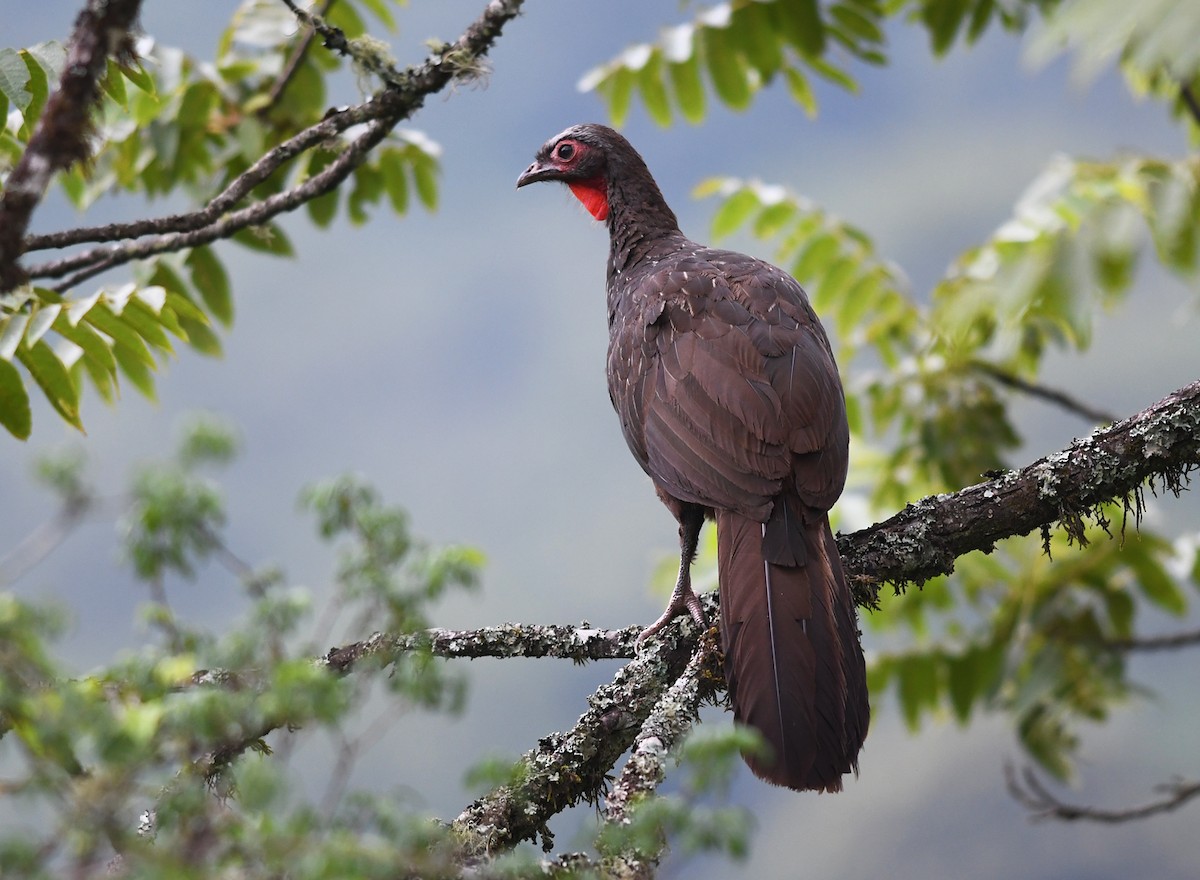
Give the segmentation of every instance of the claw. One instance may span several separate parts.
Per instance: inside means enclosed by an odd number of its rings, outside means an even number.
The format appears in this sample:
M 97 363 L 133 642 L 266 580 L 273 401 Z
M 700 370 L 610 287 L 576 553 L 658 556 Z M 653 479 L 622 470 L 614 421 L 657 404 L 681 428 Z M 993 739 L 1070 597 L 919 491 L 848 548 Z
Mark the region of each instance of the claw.
M 642 632 L 635 641 L 635 646 L 640 648 L 646 640 L 660 632 L 677 617 L 688 614 L 702 631 L 708 627 L 699 596 L 685 583 L 677 583 L 667 607 L 659 618 Z

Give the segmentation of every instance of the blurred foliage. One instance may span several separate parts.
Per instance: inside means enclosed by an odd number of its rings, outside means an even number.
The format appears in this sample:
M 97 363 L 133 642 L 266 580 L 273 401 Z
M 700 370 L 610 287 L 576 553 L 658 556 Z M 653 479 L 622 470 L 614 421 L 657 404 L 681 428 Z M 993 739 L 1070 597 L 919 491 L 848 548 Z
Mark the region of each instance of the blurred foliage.
M 103 196 L 137 195 L 147 199 L 170 199 L 184 211 L 202 208 L 275 146 L 321 120 L 331 102 L 334 75 L 345 66 L 340 57 L 316 44 L 299 53 L 306 32 L 282 3 L 245 0 L 222 35 L 212 64 L 144 36 L 138 43 L 138 64 L 109 63 L 91 133 L 92 159 L 56 176 L 63 194 L 82 213 Z M 0 424 L 12 435 L 25 440 L 32 430 L 28 378 L 65 422 L 82 431 L 81 398 L 88 385 L 107 403 L 115 403 L 122 381 L 153 399 L 156 373 L 179 342 L 204 355 L 219 356 L 222 348 L 215 327 L 229 328 L 234 316 L 232 287 L 218 249 L 206 244 L 182 253 L 153 256 L 135 263 L 130 282 L 90 289 L 70 279 L 55 287 L 29 285 L 0 296 Z M 306 202 L 308 217 L 320 227 L 328 227 L 341 211 L 354 225 L 365 223 L 380 205 L 404 215 L 415 201 L 429 211 L 437 208 L 439 147 L 417 131 L 397 131 L 388 136 L 339 188 Z M 0 49 L 0 149 L 0 180 L 20 159 L 65 61 L 64 47 L 51 41 L 28 49 Z M 262 200 L 306 181 L 343 152 L 344 139 L 328 139 L 302 152 L 250 192 L 248 203 Z M 380 0 L 343 0 L 332 5 L 327 19 L 352 41 L 366 39 L 370 19 L 394 31 L 392 4 Z M 295 256 L 291 242 L 278 223 L 269 223 L 223 236 L 246 248 L 278 256 Z
M 64 630 L 64 612 L 0 594 L 0 751 L 8 816 L 30 816 L 0 833 L 0 874 L 7 878 L 59 876 L 66 865 L 75 876 L 101 875 L 115 850 L 123 855 L 122 876 L 157 877 L 224 876 L 393 876 L 413 869 L 441 877 L 448 871 L 450 843 L 441 827 L 386 795 L 357 794 L 318 806 L 294 785 L 285 765 L 272 759 L 263 737 L 273 730 L 310 739 L 317 731 L 342 731 L 368 710 L 372 684 L 383 685 L 391 703 L 451 712 L 462 705 L 463 679 L 422 651 L 358 664 L 352 676 L 341 676 L 315 658 L 335 619 L 344 621 L 343 638 L 364 638 L 379 629 L 401 634 L 429 627 L 431 605 L 447 592 L 475 585 L 480 557 L 466 548 L 428 546 L 410 533 L 405 515 L 356 478 L 342 478 L 307 489 L 301 505 L 316 517 L 320 539 L 337 544 L 339 558 L 331 607 L 315 622 L 310 597 L 272 570 L 255 570 L 237 560 L 225 545 L 222 491 L 200 472 L 229 462 L 237 442 L 226 426 L 206 418 L 190 424 L 173 459 L 143 467 L 131 480 L 120 525 L 134 578 L 151 587 L 147 619 L 163 638 L 114 663 L 76 678 L 53 657 Z M 213 596 L 241 615 L 220 635 L 184 623 L 165 604 L 164 578 L 192 590 L 202 575 L 212 589 L 214 563 L 233 571 L 242 585 L 242 598 Z M 66 502 L 93 493 L 78 456 L 50 461 L 41 469 Z

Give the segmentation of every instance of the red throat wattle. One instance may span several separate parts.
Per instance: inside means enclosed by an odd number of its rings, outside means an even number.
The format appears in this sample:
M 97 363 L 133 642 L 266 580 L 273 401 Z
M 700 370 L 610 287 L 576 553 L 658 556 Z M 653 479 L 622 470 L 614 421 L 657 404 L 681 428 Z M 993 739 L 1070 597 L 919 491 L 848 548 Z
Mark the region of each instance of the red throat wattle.
M 602 221 L 606 220 L 609 210 L 606 182 L 601 178 L 594 178 L 590 180 L 570 182 L 569 186 L 573 193 L 595 219 Z

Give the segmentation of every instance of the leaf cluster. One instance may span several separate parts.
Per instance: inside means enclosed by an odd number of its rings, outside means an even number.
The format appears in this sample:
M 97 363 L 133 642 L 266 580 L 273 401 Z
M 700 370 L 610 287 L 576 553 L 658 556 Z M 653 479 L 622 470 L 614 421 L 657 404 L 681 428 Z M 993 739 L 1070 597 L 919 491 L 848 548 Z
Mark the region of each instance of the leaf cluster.
M 173 197 L 204 207 L 242 181 L 272 151 L 323 120 L 334 76 L 345 64 L 339 55 L 311 47 L 311 32 L 296 29 L 295 17 L 280 3 L 245 3 L 221 37 L 214 66 L 145 36 L 138 44 L 137 61 L 110 59 L 101 85 L 102 99 L 92 114 L 90 159 L 56 175 L 61 191 L 82 212 L 103 196 Z M 83 431 L 80 407 L 85 387 L 91 386 L 105 402 L 114 403 L 122 381 L 153 398 L 156 372 L 173 352 L 172 339 L 204 355 L 218 356 L 222 348 L 215 327 L 228 328 L 234 315 L 231 287 L 221 253 L 209 243 L 182 249 L 165 240 L 135 265 L 132 280 L 89 290 L 79 288 L 125 240 L 196 225 L 177 222 L 177 217 L 33 236 L 26 241 L 28 252 L 89 242 L 115 241 L 119 244 L 75 253 L 31 268 L 32 278 L 68 278 L 54 285 L 24 285 L 0 296 L 0 423 L 14 436 L 25 440 L 33 429 L 27 377 L 64 421 Z M 429 211 L 438 206 L 438 147 L 416 131 L 397 131 L 351 169 L 348 184 L 302 199 L 312 222 L 327 227 L 341 211 L 352 224 L 364 224 L 382 203 L 399 215 L 408 211 L 413 198 Z M 0 49 L 0 112 L 13 111 L 0 135 L 0 175 L 6 174 L 24 154 L 66 57 L 62 45 L 47 43 L 26 50 Z M 341 136 L 313 143 L 258 182 L 249 194 L 251 205 L 299 188 L 344 155 L 349 143 Z M 346 0 L 332 5 L 327 20 L 351 41 L 367 39 L 367 14 L 394 29 L 391 7 L 377 0 Z M 269 221 L 216 236 L 265 254 L 290 257 L 295 250 L 280 224 Z

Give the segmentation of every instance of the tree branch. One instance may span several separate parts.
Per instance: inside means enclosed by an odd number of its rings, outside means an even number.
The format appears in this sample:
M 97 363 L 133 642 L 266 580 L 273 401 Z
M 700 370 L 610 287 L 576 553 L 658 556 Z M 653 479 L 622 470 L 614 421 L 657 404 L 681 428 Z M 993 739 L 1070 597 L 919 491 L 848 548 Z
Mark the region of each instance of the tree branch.
M 1026 534 L 1057 521 L 1072 540 L 1085 544 L 1084 518 L 1094 514 L 1098 505 L 1119 500 L 1137 519 L 1143 510 L 1142 491 L 1146 481 L 1176 494 L 1183 490 L 1190 472 L 1200 465 L 1200 380 L 1178 390 L 1134 416 L 1097 431 L 1062 450 L 1019 470 L 951 494 L 932 496 L 912 504 L 883 522 L 838 539 L 839 548 L 859 605 L 876 608 L 879 588 L 886 581 L 901 587 L 952 572 L 956 558 L 974 550 L 990 552 L 1001 538 Z
M 1174 810 L 1200 795 L 1200 781 L 1189 781 L 1178 779 L 1156 786 L 1155 790 L 1167 795 L 1159 800 L 1124 809 L 1110 810 L 1064 803 L 1051 794 L 1031 768 L 1024 767 L 1019 778 L 1012 764 L 1005 764 L 1006 785 L 1011 796 L 1030 811 L 1033 822 L 1054 819 L 1069 821 L 1084 820 L 1110 824 L 1115 824 L 1139 820 Z
M 722 681 L 719 647 L 713 631 L 714 638 L 703 638 L 684 670 L 647 717 L 634 740 L 633 751 L 619 777 L 606 795 L 605 822 L 617 824 L 629 823 L 628 808 L 636 798 L 654 791 L 664 778 L 667 759 L 698 719 L 700 702 L 714 694 L 714 681 Z
M 545 736 L 534 749 L 522 756 L 520 781 L 496 789 L 468 806 L 451 824 L 460 840 L 465 860 L 482 857 L 512 848 L 521 841 L 542 837 L 546 845 L 550 840 L 546 824 L 552 816 L 583 801 L 596 802 L 603 792 L 608 772 L 632 743 L 669 686 L 679 678 L 695 652 L 697 641 L 694 625 L 685 624 L 668 628 L 645 652 L 619 669 L 612 682 L 601 687 L 589 699 L 589 708 L 568 733 Z M 713 595 L 705 596 L 706 612 L 712 620 L 716 609 Z
M 103 271 L 140 258 L 206 244 L 250 226 L 261 225 L 281 213 L 292 210 L 338 186 L 400 121 L 411 117 L 429 97 L 456 79 L 477 75 L 480 60 L 489 51 L 506 23 L 518 14 L 524 0 L 492 0 L 481 15 L 456 41 L 431 54 L 422 64 L 389 75 L 386 86 L 367 102 L 332 114 L 268 152 L 207 205 L 198 211 L 132 223 L 83 228 L 44 236 L 31 236 L 25 244 L 31 250 L 88 242 L 117 241 L 122 243 L 96 248 L 29 268 L 30 278 L 68 278 L 54 287 L 59 293 Z M 230 210 L 279 167 L 301 153 L 361 122 L 372 123 L 330 165 L 301 184 L 237 211 Z
M 228 237 L 245 228 L 263 225 L 279 214 L 293 210 L 308 201 L 336 188 L 365 160 L 371 149 L 384 139 L 395 122 L 385 117 L 376 120 L 335 159 L 319 173 L 297 186 L 228 214 L 207 225 L 189 232 L 170 233 L 153 238 L 106 248 L 98 248 L 81 255 L 59 261 L 58 274 L 70 267 L 81 264 L 87 266 L 52 288 L 61 293 L 89 278 L 118 265 L 149 256 L 191 248 Z
M 150 219 L 80 228 L 26 237 L 25 245 L 26 252 L 62 247 L 89 242 L 108 242 L 154 234 L 194 231 L 209 226 L 234 207 L 257 186 L 290 160 L 316 145 L 327 142 L 352 126 L 378 119 L 383 113 L 383 107 L 376 101 L 368 101 L 346 109 L 331 111 L 319 122 L 299 132 L 267 152 L 200 210 Z M 111 250 L 95 249 L 29 268 L 30 277 L 59 277 L 106 256 Z
M 22 252 L 22 240 L 35 208 L 43 198 L 53 173 L 89 156 L 87 137 L 92 107 L 99 99 L 101 81 L 110 55 L 130 54 L 129 33 L 139 13 L 142 0 L 90 0 L 76 19 L 58 87 L 48 100 L 24 152 L 8 177 L 0 204 L 0 293 L 23 284 L 27 277 L 18 262 Z
M 634 644 L 641 627 L 633 626 L 618 630 L 593 629 L 585 623 L 581 626 L 508 624 L 466 631 L 458 631 L 436 628 L 417 633 L 396 635 L 377 633 L 363 641 L 332 649 L 323 658 L 324 663 L 339 673 L 346 673 L 367 657 L 387 662 L 402 653 L 424 650 L 443 658 L 520 657 L 559 657 L 579 662 L 604 659 L 627 659 L 635 656 Z

